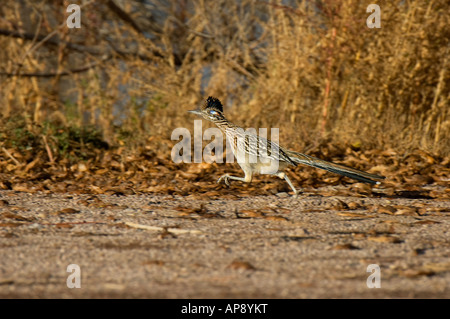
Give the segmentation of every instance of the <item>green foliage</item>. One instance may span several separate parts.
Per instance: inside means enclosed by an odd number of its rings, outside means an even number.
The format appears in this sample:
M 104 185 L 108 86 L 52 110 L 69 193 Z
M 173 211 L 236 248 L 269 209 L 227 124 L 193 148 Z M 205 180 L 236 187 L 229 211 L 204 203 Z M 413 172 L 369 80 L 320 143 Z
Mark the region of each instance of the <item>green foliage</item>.
M 21 117 L 16 117 L 4 121 L 0 134 L 0 141 L 4 147 L 9 147 L 14 148 L 22 152 L 27 152 L 31 155 L 35 155 L 41 151 L 46 151 L 45 147 L 47 143 L 56 159 L 68 158 L 71 161 L 85 160 L 91 157 L 97 150 L 108 149 L 109 145 L 104 141 L 99 130 L 91 126 L 83 127 L 58 125 L 47 121 L 41 124 L 27 124 L 25 118 Z

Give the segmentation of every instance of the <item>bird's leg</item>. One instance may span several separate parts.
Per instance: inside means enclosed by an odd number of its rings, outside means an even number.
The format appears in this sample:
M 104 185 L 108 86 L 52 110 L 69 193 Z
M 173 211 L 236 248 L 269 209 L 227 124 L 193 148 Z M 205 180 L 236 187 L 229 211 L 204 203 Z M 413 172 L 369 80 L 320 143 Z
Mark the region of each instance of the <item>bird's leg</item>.
M 288 177 L 286 173 L 282 172 L 281 172 L 277 174 L 276 175 L 282 179 L 285 179 L 286 181 L 294 192 L 294 197 L 298 197 L 297 196 L 299 192 L 293 185 L 289 178 Z

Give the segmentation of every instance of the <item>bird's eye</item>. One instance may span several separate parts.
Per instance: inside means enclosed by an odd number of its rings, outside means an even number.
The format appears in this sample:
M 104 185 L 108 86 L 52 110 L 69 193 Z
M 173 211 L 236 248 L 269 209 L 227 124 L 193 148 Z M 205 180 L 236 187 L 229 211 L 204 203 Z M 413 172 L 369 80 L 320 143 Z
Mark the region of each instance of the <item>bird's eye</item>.
M 211 115 L 217 115 L 218 113 L 214 110 L 210 110 L 209 113 Z

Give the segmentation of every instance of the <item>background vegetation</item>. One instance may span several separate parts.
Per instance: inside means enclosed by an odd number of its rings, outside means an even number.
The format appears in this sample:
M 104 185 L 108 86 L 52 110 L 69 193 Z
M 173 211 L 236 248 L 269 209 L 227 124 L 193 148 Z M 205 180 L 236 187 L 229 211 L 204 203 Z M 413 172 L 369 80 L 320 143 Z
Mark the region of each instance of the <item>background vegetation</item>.
M 419 150 L 444 163 L 450 154 L 450 123 L 449 22 L 450 3 L 445 0 L 417 1 L 377 1 L 381 8 L 381 29 L 369 29 L 366 25 L 368 2 L 356 0 L 288 1 L 228 0 L 126 1 L 110 0 L 81 2 L 81 29 L 69 29 L 66 25 L 68 1 L 21 0 L 2 2 L 0 9 L 0 103 L 1 107 L 0 134 L 4 172 L 13 170 L 12 165 L 24 167 L 40 156 L 42 162 L 71 164 L 78 160 L 97 161 L 105 150 L 113 148 L 119 157 L 144 149 L 170 159 L 170 134 L 175 127 L 193 128 L 193 119 L 186 111 L 197 107 L 210 94 L 221 99 L 231 120 L 246 127 L 280 127 L 280 143 L 291 148 L 317 154 L 326 159 L 336 153 L 333 149 L 358 151 L 377 150 L 403 157 Z

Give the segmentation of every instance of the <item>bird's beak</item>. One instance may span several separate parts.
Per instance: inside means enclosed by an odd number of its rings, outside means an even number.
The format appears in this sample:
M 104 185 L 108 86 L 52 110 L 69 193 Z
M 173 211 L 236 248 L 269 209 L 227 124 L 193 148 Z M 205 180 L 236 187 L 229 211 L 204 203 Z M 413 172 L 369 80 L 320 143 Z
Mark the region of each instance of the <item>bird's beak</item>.
M 189 110 L 188 112 L 193 114 L 201 116 L 201 114 L 202 114 L 200 110 Z

